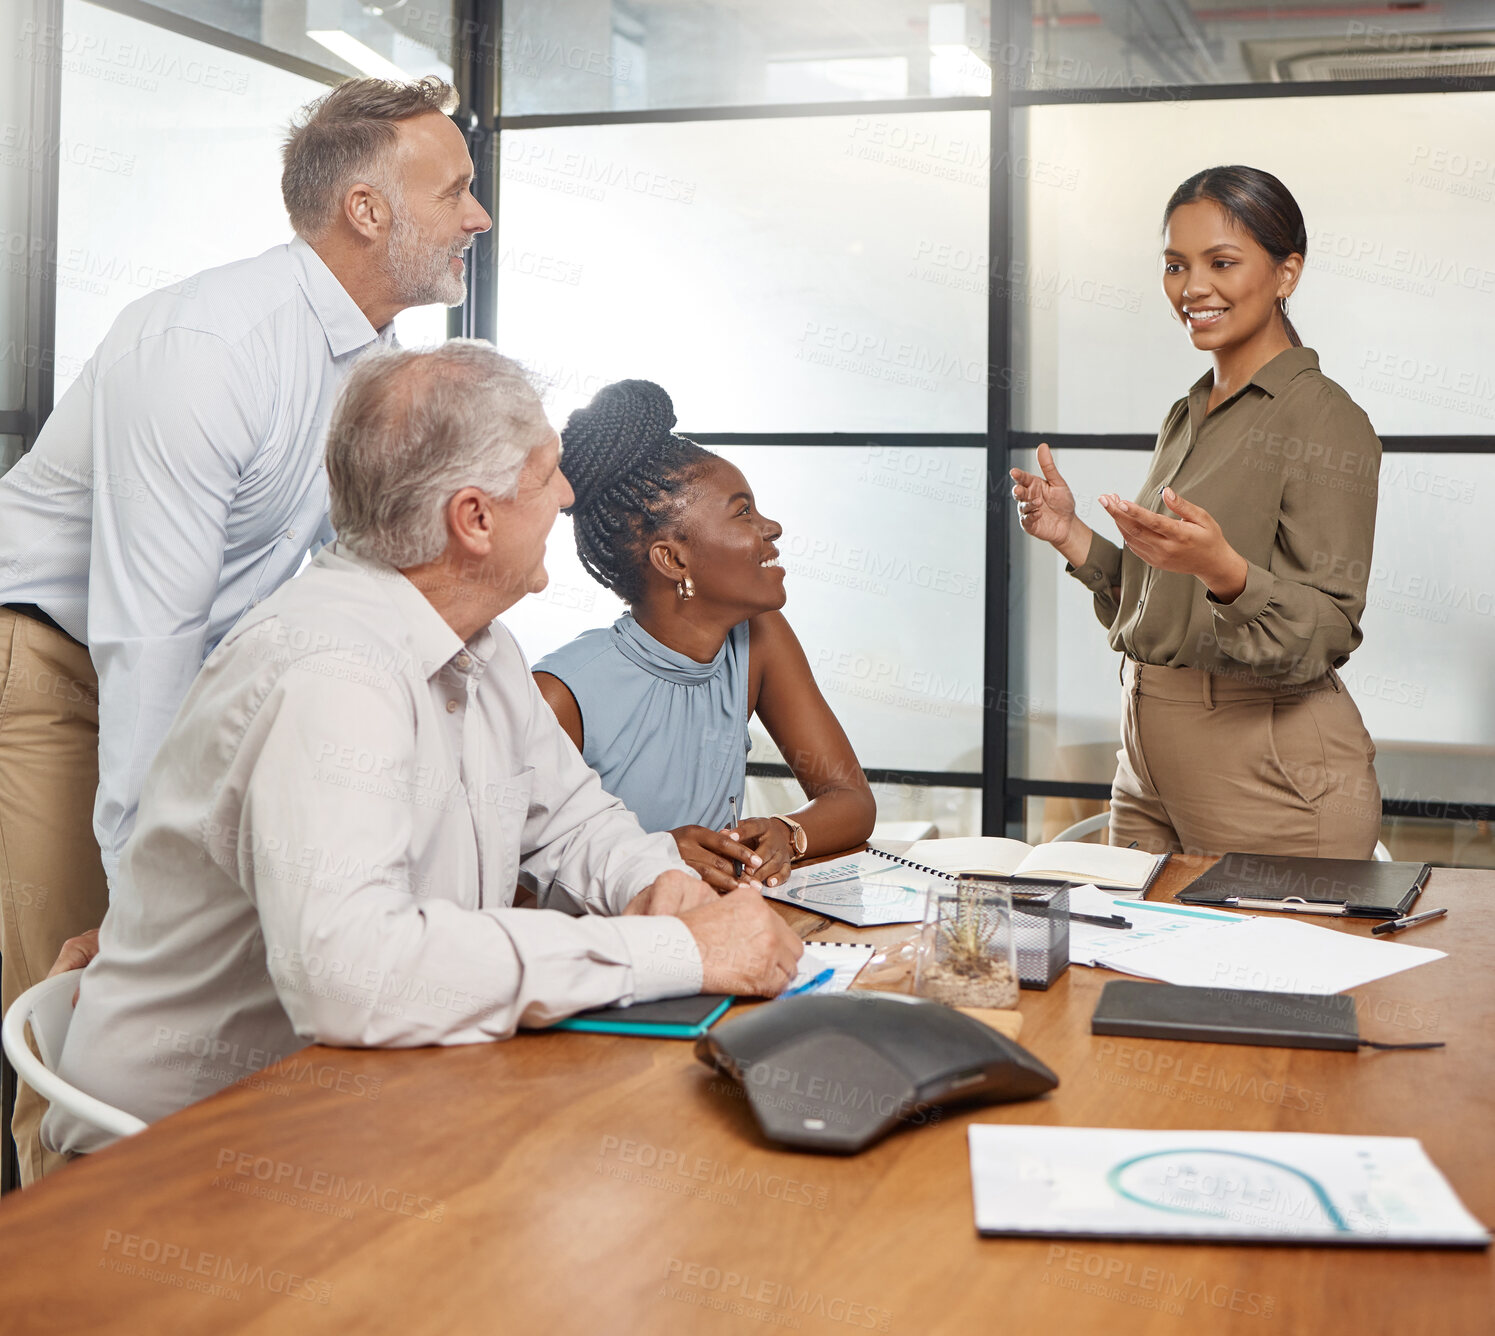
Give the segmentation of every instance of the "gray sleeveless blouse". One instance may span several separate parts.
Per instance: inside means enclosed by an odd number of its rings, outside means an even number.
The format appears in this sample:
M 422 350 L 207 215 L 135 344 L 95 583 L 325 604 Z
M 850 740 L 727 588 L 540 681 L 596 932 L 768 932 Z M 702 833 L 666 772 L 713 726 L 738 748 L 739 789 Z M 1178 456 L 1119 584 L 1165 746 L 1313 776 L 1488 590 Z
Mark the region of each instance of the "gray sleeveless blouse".
M 603 787 L 633 811 L 646 831 L 657 832 L 693 823 L 720 830 L 730 823 L 729 797 L 736 797 L 741 816 L 748 748 L 748 622 L 738 623 L 710 663 L 699 663 L 663 645 L 639 626 L 627 612 L 610 627 L 589 630 L 534 664 L 534 670 L 551 674 L 566 684 L 579 706 L 583 729 L 582 759 L 599 775 Z

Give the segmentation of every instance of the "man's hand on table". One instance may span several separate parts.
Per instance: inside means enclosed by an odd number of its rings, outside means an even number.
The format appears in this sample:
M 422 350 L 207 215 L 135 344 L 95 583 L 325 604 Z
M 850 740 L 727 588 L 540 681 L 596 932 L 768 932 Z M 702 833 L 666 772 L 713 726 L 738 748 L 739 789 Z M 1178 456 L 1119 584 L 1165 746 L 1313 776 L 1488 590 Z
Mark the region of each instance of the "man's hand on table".
M 733 993 L 741 995 L 777 996 L 795 976 L 804 945 L 754 887 L 744 886 L 678 915 L 695 938 L 703 964 L 703 993 Z
M 701 879 L 683 872 L 673 870 L 661 874 L 656 880 L 637 894 L 622 911 L 626 915 L 659 915 L 680 916 L 687 910 L 715 902 L 718 897 L 715 891 Z

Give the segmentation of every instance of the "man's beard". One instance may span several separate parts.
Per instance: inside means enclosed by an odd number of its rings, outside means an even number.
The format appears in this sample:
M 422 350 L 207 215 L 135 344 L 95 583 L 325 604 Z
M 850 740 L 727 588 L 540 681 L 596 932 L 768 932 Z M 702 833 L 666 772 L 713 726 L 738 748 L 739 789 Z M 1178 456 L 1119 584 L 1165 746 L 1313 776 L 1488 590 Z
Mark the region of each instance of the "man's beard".
M 407 307 L 440 303 L 447 306 L 459 305 L 466 297 L 465 267 L 461 275 L 451 273 L 450 259 L 468 248 L 470 241 L 466 236 L 459 242 L 452 243 L 438 252 L 422 241 L 418 231 L 399 210 L 392 215 L 387 254 L 388 274 L 395 298 Z

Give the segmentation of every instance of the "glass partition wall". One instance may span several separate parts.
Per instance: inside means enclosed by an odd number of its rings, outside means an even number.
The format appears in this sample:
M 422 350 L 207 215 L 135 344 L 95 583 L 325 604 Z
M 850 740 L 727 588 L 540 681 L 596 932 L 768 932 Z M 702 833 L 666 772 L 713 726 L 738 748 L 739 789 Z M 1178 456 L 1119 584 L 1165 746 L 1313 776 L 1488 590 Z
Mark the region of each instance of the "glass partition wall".
M 535 2 L 504 6 L 496 334 L 552 378 L 556 421 L 612 378 L 649 375 L 672 391 L 684 431 L 725 443 L 786 527 L 791 617 L 866 766 L 897 784 L 881 797 L 884 818 L 932 820 L 945 835 L 982 830 L 1039 839 L 1104 806 L 1118 743 L 1118 666 L 1083 590 L 1012 522 L 1004 472 L 1049 438 L 1082 496 L 1137 489 L 1162 415 L 1207 366 L 1172 321 L 1160 290 L 1160 210 L 1177 182 L 1205 165 L 1241 161 L 1272 169 L 1295 190 L 1310 225 L 1310 251 L 1293 318 L 1325 367 L 1368 411 L 1387 445 L 1365 642 L 1343 672 L 1378 742 L 1392 849 L 1444 861 L 1493 862 L 1486 823 L 1495 804 L 1495 708 L 1481 682 L 1495 653 L 1490 537 L 1474 519 L 1492 448 L 1491 338 L 1474 316 L 1495 290 L 1485 239 L 1495 190 L 1491 38 L 1474 7 L 1221 10 L 1204 5 L 728 4 Z M 526 614 L 521 636 L 537 652 L 618 611 L 577 569 L 567 533 L 551 544 L 566 591 Z M 766 774 L 776 757 L 762 738 L 752 756 Z M 944 574 L 921 573 L 926 550 Z
M 1160 210 L 1177 181 L 1214 162 L 1253 162 L 1282 176 L 1305 207 L 1311 245 L 1292 315 L 1327 371 L 1367 409 L 1386 446 L 1364 644 L 1342 672 L 1376 740 L 1394 854 L 1488 864 L 1495 791 L 1495 613 L 1488 506 L 1495 484 L 1489 304 L 1495 284 L 1487 240 L 1495 206 L 1495 25 L 1477 0 L 1408 7 L 1302 0 L 1288 9 L 1182 3 L 912 3 L 908 0 L 468 0 L 372 7 L 347 0 L 0 0 L 0 31 L 22 75 L 2 90 L 5 268 L 0 273 L 0 469 L 20 453 L 119 308 L 144 291 L 285 239 L 276 154 L 285 119 L 311 95 L 353 73 L 450 74 L 479 175 L 474 188 L 498 225 L 474 250 L 469 304 L 452 317 L 434 307 L 400 317 L 405 344 L 461 332 L 492 339 L 542 376 L 556 423 L 610 379 L 647 376 L 671 391 L 683 430 L 738 462 L 784 533 L 790 618 L 878 790 L 882 819 L 1039 838 L 1104 805 L 1117 744 L 1117 665 L 1083 591 L 1015 527 L 1005 470 L 1050 440 L 1082 497 L 1137 488 L 1163 412 L 1207 366 L 1170 320 L 1159 288 Z M 617 604 L 579 569 L 564 520 L 551 541 L 552 586 L 509 618 L 531 655 L 617 616 Z M 767 737 L 754 736 L 755 801 L 779 806 L 793 788 Z

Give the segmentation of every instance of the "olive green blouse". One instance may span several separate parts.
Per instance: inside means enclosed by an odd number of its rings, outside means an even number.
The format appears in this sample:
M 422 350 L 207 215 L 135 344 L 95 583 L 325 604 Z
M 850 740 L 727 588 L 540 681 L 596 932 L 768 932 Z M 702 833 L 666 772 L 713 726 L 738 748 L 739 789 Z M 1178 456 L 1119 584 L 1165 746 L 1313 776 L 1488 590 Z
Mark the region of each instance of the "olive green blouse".
M 1160 514 L 1170 514 L 1160 494 L 1164 485 L 1208 511 L 1249 566 L 1245 589 L 1231 604 L 1222 604 L 1192 575 L 1158 571 L 1097 533 L 1082 566 L 1065 568 L 1094 592 L 1094 609 L 1114 648 L 1143 663 L 1263 677 L 1285 685 L 1309 682 L 1344 663 L 1362 639 L 1359 622 L 1365 603 L 1375 525 L 1381 445 L 1366 415 L 1343 389 L 1320 372 L 1315 351 L 1294 347 L 1275 356 L 1237 393 L 1207 414 L 1214 373 L 1208 371 L 1166 415 L 1138 504 Z

